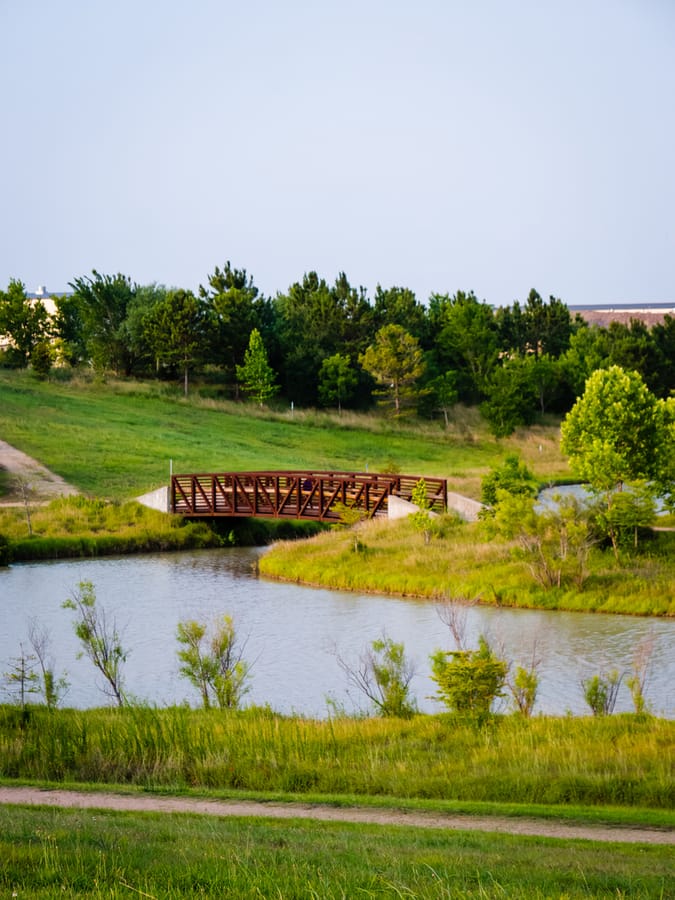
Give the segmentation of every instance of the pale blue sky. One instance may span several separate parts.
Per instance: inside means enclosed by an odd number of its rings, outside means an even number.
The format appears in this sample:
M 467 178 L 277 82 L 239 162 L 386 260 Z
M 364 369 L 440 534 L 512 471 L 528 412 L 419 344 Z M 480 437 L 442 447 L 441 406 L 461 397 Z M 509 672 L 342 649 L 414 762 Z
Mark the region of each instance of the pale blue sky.
M 377 283 L 410 287 L 424 302 L 431 292 L 472 291 L 495 306 L 525 299 L 531 287 L 574 304 L 675 300 L 675 0 L 305 0 L 189 0 L 0 0 L 2 139 L 0 143 L 0 288 L 16 276 L 32 291 L 41 283 L 54 292 L 93 269 L 195 290 L 224 261 L 248 270 L 261 290 L 271 296 L 313 269 L 331 282 L 340 271 L 373 294 Z

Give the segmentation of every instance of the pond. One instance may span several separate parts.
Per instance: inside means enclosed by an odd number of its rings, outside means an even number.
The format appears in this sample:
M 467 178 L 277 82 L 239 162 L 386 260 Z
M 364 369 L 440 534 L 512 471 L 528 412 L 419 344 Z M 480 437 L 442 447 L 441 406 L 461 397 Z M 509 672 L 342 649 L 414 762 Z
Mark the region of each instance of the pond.
M 176 632 L 178 622 L 190 619 L 211 622 L 217 615 L 232 614 L 251 669 L 250 689 L 244 704 L 267 704 L 277 711 L 325 718 L 335 704 L 349 713 L 369 708 L 364 697 L 350 689 L 337 655 L 354 667 L 365 648 L 384 633 L 402 643 L 417 669 L 412 686 L 422 711 L 442 709 L 431 697 L 436 687 L 430 678 L 429 656 L 436 648 L 455 649 L 450 633 L 432 602 L 315 589 L 268 581 L 256 576 L 259 549 L 232 549 L 14 565 L 0 572 L 0 672 L 7 672 L 23 644 L 25 651 L 31 619 L 48 631 L 57 675 L 66 670 L 71 685 L 62 705 L 85 708 L 108 703 L 91 663 L 78 657 L 79 645 L 73 631 L 73 613 L 61 607 L 82 580 L 94 583 L 98 604 L 116 623 L 129 656 L 124 669 L 128 693 L 140 701 L 163 705 L 185 702 L 198 706 L 198 694 L 179 673 Z M 615 668 L 629 675 L 634 654 L 643 641 L 652 644 L 646 692 L 652 711 L 669 718 L 675 717 L 675 622 L 663 619 L 472 607 L 466 613 L 467 645 L 474 647 L 481 632 L 513 663 L 528 665 L 534 646 L 541 661 L 537 711 L 552 714 L 588 714 L 581 687 L 582 678 Z M 633 709 L 625 678 L 618 697 L 617 711 Z

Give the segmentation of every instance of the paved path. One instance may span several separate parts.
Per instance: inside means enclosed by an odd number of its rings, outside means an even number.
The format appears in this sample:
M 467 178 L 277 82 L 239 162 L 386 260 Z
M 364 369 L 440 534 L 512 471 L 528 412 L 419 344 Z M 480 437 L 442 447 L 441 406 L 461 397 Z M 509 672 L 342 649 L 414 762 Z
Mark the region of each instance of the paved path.
M 455 830 L 471 830 L 530 836 L 628 843 L 675 845 L 675 830 L 574 825 L 546 819 L 465 816 L 357 807 L 341 808 L 318 804 L 204 800 L 192 798 L 61 790 L 51 790 L 21 787 L 0 787 L 0 803 L 84 809 L 102 809 L 141 812 L 187 813 L 220 816 L 258 817 L 280 819 L 308 819 L 317 821 L 406 826 Z

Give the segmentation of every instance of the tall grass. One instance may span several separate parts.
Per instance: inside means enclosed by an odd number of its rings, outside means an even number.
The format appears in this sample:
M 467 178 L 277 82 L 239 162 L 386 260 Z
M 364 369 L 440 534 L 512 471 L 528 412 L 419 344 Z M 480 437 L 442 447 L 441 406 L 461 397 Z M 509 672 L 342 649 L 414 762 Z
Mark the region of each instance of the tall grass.
M 672 809 L 675 799 L 672 771 L 675 722 L 631 715 L 596 718 L 542 718 L 496 717 L 482 728 L 445 716 L 420 716 L 408 721 L 340 717 L 325 721 L 280 716 L 262 708 L 230 713 L 179 708 L 140 708 L 49 711 L 40 707 L 0 707 L 0 774 L 1 778 L 134 784 L 149 787 L 196 787 L 255 791 L 518 803 L 639 806 Z

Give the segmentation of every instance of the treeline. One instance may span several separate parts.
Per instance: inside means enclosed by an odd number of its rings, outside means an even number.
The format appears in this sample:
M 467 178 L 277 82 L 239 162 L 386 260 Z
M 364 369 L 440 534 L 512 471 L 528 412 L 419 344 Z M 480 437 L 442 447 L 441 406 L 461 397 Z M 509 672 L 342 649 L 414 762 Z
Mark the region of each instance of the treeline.
M 224 396 L 240 399 L 244 395 L 262 404 L 273 398 L 301 407 L 366 409 L 379 402 L 397 417 L 409 413 L 448 420 L 454 403 L 478 405 L 495 435 L 508 435 L 516 426 L 531 424 L 546 412 L 566 414 L 594 370 L 615 365 L 638 372 L 655 395 L 667 398 L 675 388 L 675 319 L 669 316 L 650 329 L 636 319 L 625 325 L 615 321 L 607 328 L 589 325 L 555 296 L 546 301 L 533 289 L 525 301 L 495 310 L 472 293 L 434 294 L 423 305 L 408 288 L 378 286 L 372 300 L 341 273 L 332 286 L 313 271 L 273 298 L 262 295 L 249 274 L 227 264 L 212 273 L 198 291 L 135 284 L 128 276 L 99 274 L 75 278 L 67 295 L 54 298 L 57 311 L 51 318 L 42 305 L 30 301 L 21 282 L 13 280 L 0 296 L 0 332 L 10 339 L 0 358 L 0 366 L 32 367 L 38 374 L 46 374 L 55 362 L 124 376 L 182 379 L 186 394 L 194 375 L 217 386 Z

